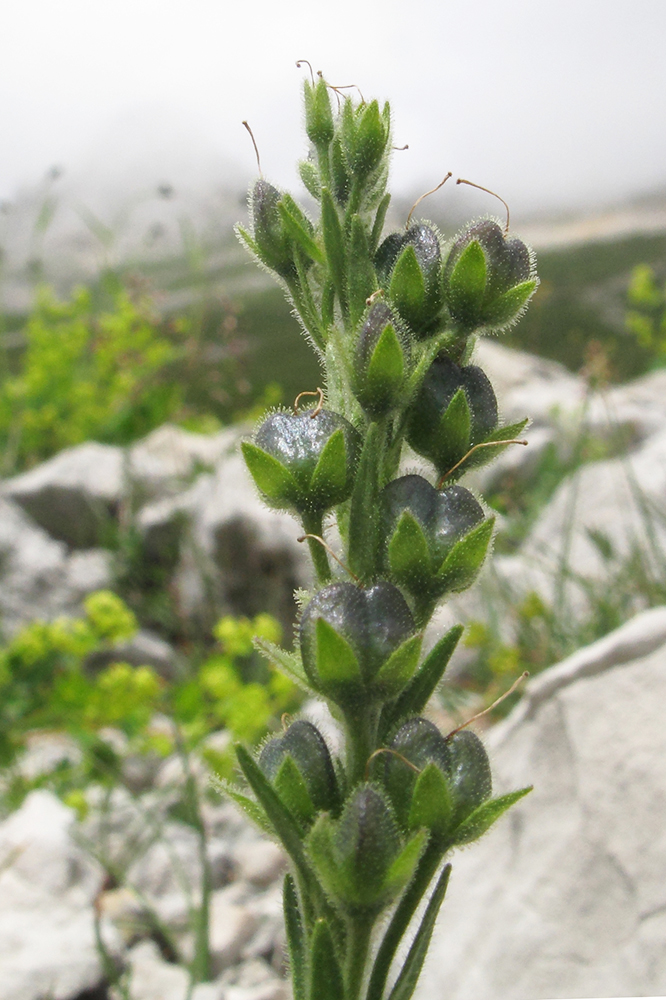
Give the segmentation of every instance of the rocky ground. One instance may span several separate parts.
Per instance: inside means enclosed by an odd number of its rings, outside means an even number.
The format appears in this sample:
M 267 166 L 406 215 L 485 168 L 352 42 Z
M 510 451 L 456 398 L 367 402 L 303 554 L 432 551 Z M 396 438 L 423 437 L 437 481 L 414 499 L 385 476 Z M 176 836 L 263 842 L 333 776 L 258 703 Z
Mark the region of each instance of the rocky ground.
M 532 682 L 516 711 L 489 735 L 500 791 L 533 782 L 537 789 L 487 840 L 455 861 L 451 891 L 419 996 L 425 1000 L 446 990 L 454 1000 L 543 998 L 590 995 L 657 994 L 666 990 L 663 947 L 666 871 L 663 699 L 666 694 L 666 611 L 656 607 Z M 261 506 L 237 454 L 240 429 L 207 438 L 164 426 L 128 450 L 88 442 L 4 483 L 0 498 L 0 615 L 7 634 L 37 618 L 77 612 L 86 593 L 115 584 L 121 546 L 133 538 L 141 565 L 163 574 L 184 630 L 201 633 L 221 614 L 272 611 L 289 627 L 294 611 L 293 590 L 308 583 L 308 565 L 296 523 Z M 193 833 L 168 811 L 182 776 L 174 759 L 163 761 L 140 802 L 120 790 L 81 822 L 48 791 L 35 791 L 0 826 L 0 1000 L 104 1000 L 107 995 L 100 940 L 109 961 L 122 963 L 130 973 L 130 1000 L 186 1000 L 187 977 L 154 927 L 155 914 L 186 957 L 192 951 L 188 913 L 199 864 Z M 603 586 L 610 570 L 598 537 L 610 539 L 616 560 L 639 550 L 656 565 L 664 548 L 666 480 L 666 370 L 600 394 L 557 365 L 484 341 L 477 357 L 493 381 L 507 422 L 530 414 L 529 447 L 516 446 L 476 478 L 478 488 L 493 491 L 505 476 L 526 487 L 548 444 L 570 449 L 582 426 L 602 443 L 623 434 L 627 453 L 586 464 L 560 483 L 514 554 L 495 557 L 495 580 L 516 599 L 536 586 L 545 596 L 566 556 L 565 594 L 569 615 L 585 617 L 591 581 Z M 278 1000 L 286 995 L 280 901 L 283 858 L 226 803 L 216 799 L 205 806 L 209 859 L 214 876 L 211 933 L 214 980 L 196 987 L 190 1000 Z M 178 669 L 178 651 L 156 628 L 144 630 L 117 654 L 132 663 L 150 663 L 166 675 Z M 32 743 L 21 765 L 34 775 L 69 749 L 53 737 Z M 478 616 L 483 595 L 441 614 L 440 626 L 454 613 Z M 102 874 L 109 861 L 124 865 L 126 880 L 114 886 Z M 145 838 L 148 828 L 160 829 L 160 838 Z

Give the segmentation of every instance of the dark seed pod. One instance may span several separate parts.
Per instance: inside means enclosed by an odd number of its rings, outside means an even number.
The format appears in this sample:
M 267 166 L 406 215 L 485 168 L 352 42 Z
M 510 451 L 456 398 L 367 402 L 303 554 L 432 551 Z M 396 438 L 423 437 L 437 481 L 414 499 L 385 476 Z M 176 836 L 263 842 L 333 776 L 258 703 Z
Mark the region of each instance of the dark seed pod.
M 361 446 L 360 436 L 354 427 L 343 417 L 331 411 L 321 410 L 317 415 L 276 413 L 268 417 L 259 428 L 254 443 L 245 442 L 242 447 L 248 467 L 264 497 L 273 507 L 295 509 L 299 514 L 322 512 L 344 501 L 350 496 Z
M 476 328 L 500 329 L 510 323 L 521 313 L 537 286 L 537 281 L 530 252 L 523 242 L 515 238 L 507 238 L 498 225 L 490 220 L 481 220 L 471 226 L 457 238 L 452 247 L 445 265 L 443 279 L 444 294 L 452 317 L 463 333 L 468 334 Z
M 370 686 L 392 655 L 414 634 L 415 628 L 412 615 L 400 591 L 390 583 L 380 582 L 368 588 L 362 588 L 350 583 L 334 583 L 320 590 L 305 608 L 300 624 L 300 640 L 304 669 L 316 689 L 327 689 L 343 698 L 346 690 L 350 696 L 357 696 L 361 690 Z
M 274 738 L 264 745 L 259 758 L 259 765 L 297 817 L 307 824 L 313 820 L 317 812 L 324 811 L 336 812 L 339 808 L 340 798 L 335 772 L 327 746 L 317 727 L 304 720 L 298 720 L 289 726 L 285 733 Z
M 486 548 L 464 542 L 473 530 L 484 523 L 483 509 L 473 495 L 461 486 L 453 485 L 438 491 L 420 476 L 412 475 L 396 479 L 387 485 L 380 496 L 382 535 L 387 540 L 382 555 L 384 571 L 412 597 L 416 604 L 436 602 L 452 589 L 459 589 L 463 579 L 469 584 L 480 568 Z
M 439 357 L 432 364 L 410 409 L 407 438 L 410 444 L 417 452 L 432 461 L 441 474 L 453 468 L 467 453 L 472 446 L 484 441 L 496 430 L 498 423 L 497 401 L 491 383 L 481 368 L 472 365 L 461 367 L 445 357 Z

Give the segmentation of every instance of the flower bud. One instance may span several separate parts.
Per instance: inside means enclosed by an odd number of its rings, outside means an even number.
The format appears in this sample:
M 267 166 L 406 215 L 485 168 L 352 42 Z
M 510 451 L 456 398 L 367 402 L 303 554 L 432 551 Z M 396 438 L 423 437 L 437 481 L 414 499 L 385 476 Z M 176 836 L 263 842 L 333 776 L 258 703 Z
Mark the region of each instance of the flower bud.
M 445 266 L 443 279 L 444 293 L 451 316 L 463 333 L 468 334 L 477 328 L 484 327 L 490 330 L 499 330 L 515 321 L 522 312 L 537 286 L 532 256 L 526 245 L 517 238 L 507 238 L 498 225 L 490 220 L 481 220 L 471 226 L 454 241 Z
M 272 507 L 292 509 L 302 515 L 308 513 L 320 513 L 346 500 L 351 494 L 356 467 L 361 448 L 360 436 L 354 427 L 343 417 L 331 411 L 322 410 L 315 416 L 304 414 L 274 413 L 263 422 L 256 435 L 255 443 L 244 442 L 242 448 L 248 467 L 265 499 Z
M 278 206 L 281 196 L 280 192 L 272 185 L 262 178 L 255 183 L 251 198 L 251 210 L 253 225 L 253 239 L 262 262 L 281 276 L 288 277 L 295 273 L 291 242 L 283 223 Z
M 381 417 L 399 404 L 407 372 L 407 352 L 404 340 L 398 335 L 394 316 L 386 304 L 379 301 L 373 304 L 359 334 L 354 358 L 353 387 L 356 396 L 366 412 L 373 417 Z
M 320 590 L 305 608 L 300 625 L 300 641 L 304 669 L 313 687 L 335 699 L 341 704 L 357 704 L 360 696 L 382 692 L 388 684 L 393 696 L 409 680 L 415 670 L 420 648 L 420 637 L 414 637 L 415 626 L 411 613 L 400 591 L 392 585 L 382 581 L 366 589 L 350 583 L 334 583 Z
M 388 104 L 381 113 L 376 99 L 368 104 L 363 103 L 355 108 L 351 100 L 346 98 L 343 107 L 341 125 L 341 137 L 343 151 L 351 172 L 358 179 L 364 179 L 378 167 L 384 155 L 390 132 L 390 121 Z
M 411 838 L 404 847 L 391 808 L 382 792 L 371 784 L 366 783 L 359 786 L 348 799 L 339 821 L 331 820 L 328 815 L 320 816 L 308 836 L 309 855 L 328 894 L 339 907 L 349 913 L 377 912 L 394 900 L 411 878 L 426 839 L 421 834 Z
M 388 575 L 414 598 L 416 603 L 436 602 L 448 591 L 467 588 L 476 576 L 483 560 L 492 529 L 492 523 L 485 521 L 483 509 L 471 493 L 461 486 L 453 485 L 439 491 L 419 475 L 410 475 L 391 481 L 380 494 L 382 535 L 387 541 L 383 554 L 383 566 Z M 482 537 L 474 544 L 473 528 Z
M 434 229 L 426 224 L 416 224 L 406 231 L 389 235 L 380 246 L 375 257 L 375 264 L 380 281 L 387 291 L 387 295 L 402 317 L 418 336 L 427 335 L 433 331 L 442 303 L 440 281 L 441 255 L 439 239 Z
M 497 401 L 491 384 L 481 368 L 471 365 L 460 367 L 447 358 L 439 356 L 432 364 L 410 409 L 407 437 L 409 443 L 418 453 L 431 460 L 441 474 L 448 472 L 464 457 L 472 446 L 488 439 L 498 426 Z M 492 449 L 484 449 L 490 453 L 486 457 L 477 453 L 475 465 L 492 458 Z M 461 468 L 455 478 L 467 470 Z
M 306 80 L 304 84 L 305 112 L 305 126 L 308 137 L 315 147 L 327 149 L 333 138 L 334 132 L 334 125 L 327 85 L 322 77 L 313 85 Z
M 337 812 L 340 802 L 339 790 L 333 765 L 327 745 L 317 728 L 306 720 L 296 720 L 283 734 L 272 739 L 265 744 L 259 757 L 259 766 L 275 787 L 283 802 L 304 827 L 314 820 L 316 813 L 323 811 Z

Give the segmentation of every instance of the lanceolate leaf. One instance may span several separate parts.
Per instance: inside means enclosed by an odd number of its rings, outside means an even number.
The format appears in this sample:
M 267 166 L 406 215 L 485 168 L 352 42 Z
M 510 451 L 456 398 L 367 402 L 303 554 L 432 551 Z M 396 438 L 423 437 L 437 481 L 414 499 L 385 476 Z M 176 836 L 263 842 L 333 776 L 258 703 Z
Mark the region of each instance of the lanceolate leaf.
M 438 574 L 443 586 L 450 591 L 457 592 L 471 585 L 483 564 L 492 535 L 494 526 L 494 518 L 487 518 L 456 543 L 445 560 Z
M 343 314 L 347 313 L 348 306 L 347 291 L 346 256 L 343 233 L 335 204 L 329 190 L 325 188 L 322 191 L 322 229 L 326 254 L 331 276 L 342 308 Z
M 280 799 L 277 793 L 249 753 L 242 745 L 236 745 L 237 759 L 250 786 L 261 804 L 273 827 L 274 835 L 278 836 L 285 849 L 290 856 L 300 874 L 311 887 L 315 883 L 305 856 L 299 828 L 294 818 Z
M 311 960 L 309 1000 L 344 1000 L 344 989 L 342 975 L 336 954 L 332 936 L 326 920 L 320 919 L 315 923 L 310 945 Z
M 484 802 L 456 829 L 453 835 L 456 844 L 468 843 L 482 836 L 505 811 L 531 791 L 533 786 L 529 786 L 514 792 Z
M 446 864 L 439 878 L 435 889 L 431 897 L 414 940 L 398 978 L 389 996 L 389 1000 L 410 1000 L 415 990 L 425 959 L 432 935 L 438 913 L 445 896 L 452 865 Z
M 421 526 L 411 512 L 406 510 L 402 514 L 389 543 L 388 549 L 389 565 L 392 573 L 397 581 L 408 586 L 417 583 L 427 577 L 430 571 L 430 559 L 427 541 Z
M 278 204 L 278 209 L 286 230 L 295 242 L 310 259 L 318 263 L 324 263 L 324 255 L 320 248 L 292 207 L 293 199 L 286 200 L 288 196 L 284 196 Z
M 256 636 L 253 640 L 254 647 L 276 667 L 298 686 L 308 692 L 315 693 L 304 672 L 299 654 L 295 652 L 290 652 L 269 641 Z
M 408 639 L 396 649 L 382 666 L 375 678 L 375 683 L 382 691 L 386 697 L 393 697 L 401 691 L 414 674 L 419 657 L 423 636 L 419 634 Z
M 463 632 L 463 625 L 456 625 L 445 634 L 433 648 L 410 683 L 393 705 L 387 707 L 382 715 L 381 730 L 384 735 L 399 721 L 412 715 L 421 714 L 439 682 Z
M 307 1000 L 307 972 L 305 939 L 302 918 L 300 911 L 296 886 L 292 875 L 287 874 L 284 881 L 283 892 L 283 906 L 293 988 L 293 1000 Z
M 258 488 L 269 500 L 279 504 L 284 504 L 298 494 L 298 487 L 290 471 L 277 459 L 251 442 L 243 442 L 241 446 L 245 460 Z
M 330 437 L 322 451 L 312 476 L 311 483 L 311 491 L 318 496 L 327 497 L 332 494 L 337 494 L 344 489 L 348 474 L 347 467 L 347 458 L 344 434 L 342 428 L 338 428 Z
M 232 799 L 245 813 L 251 821 L 271 837 L 275 836 L 274 828 L 262 807 L 254 800 L 245 795 L 230 782 L 218 776 L 211 776 L 211 783 L 219 793 Z
M 356 655 L 347 641 L 323 618 L 318 618 L 316 625 L 317 649 L 317 673 L 323 684 L 340 683 L 347 683 L 351 681 L 361 681 L 361 672 Z
M 502 453 L 508 445 L 503 446 L 499 445 L 495 447 L 485 447 L 476 449 L 466 460 L 462 468 L 464 472 L 485 464 L 491 461 Z M 524 430 L 528 422 L 527 418 L 518 422 L 498 428 L 486 438 L 484 442 L 502 442 L 516 439 Z

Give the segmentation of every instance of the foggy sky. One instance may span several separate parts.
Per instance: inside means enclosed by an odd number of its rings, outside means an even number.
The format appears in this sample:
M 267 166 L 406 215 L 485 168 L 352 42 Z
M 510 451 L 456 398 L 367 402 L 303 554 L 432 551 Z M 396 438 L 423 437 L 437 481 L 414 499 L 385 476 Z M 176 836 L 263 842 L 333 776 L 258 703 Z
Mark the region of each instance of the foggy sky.
M 357 83 L 366 96 L 392 99 L 396 144 L 409 143 L 410 150 L 395 154 L 393 182 L 398 191 L 417 190 L 434 185 L 449 170 L 500 191 L 519 210 L 549 209 L 607 202 L 666 185 L 666 2 L 657 0 L 386 0 L 380 5 L 361 0 L 335 0 L 326 16 L 313 0 L 23 0 L 4 4 L 0 42 L 0 197 L 10 198 L 56 163 L 73 176 L 97 176 L 100 184 L 133 184 L 144 174 L 196 185 L 242 181 L 256 171 L 253 151 L 240 122 L 249 118 L 260 145 L 265 176 L 282 185 L 296 185 L 294 163 L 302 153 L 300 90 L 303 73 L 294 67 L 296 58 L 306 58 L 334 84 Z

